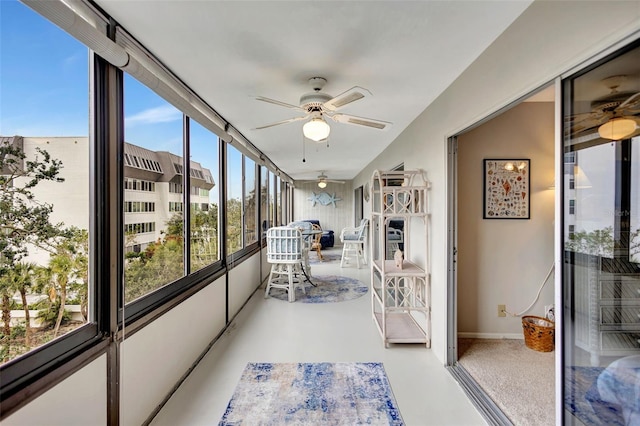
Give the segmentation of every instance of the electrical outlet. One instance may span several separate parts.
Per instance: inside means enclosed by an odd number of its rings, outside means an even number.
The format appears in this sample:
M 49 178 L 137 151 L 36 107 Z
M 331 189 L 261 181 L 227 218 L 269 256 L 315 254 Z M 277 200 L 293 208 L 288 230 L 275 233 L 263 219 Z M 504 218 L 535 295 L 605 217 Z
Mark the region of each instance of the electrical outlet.
M 549 305 L 545 305 L 544 310 L 545 314 L 544 316 L 551 321 L 555 321 L 555 317 L 554 306 L 553 304 Z
M 506 305 L 502 304 L 498 305 L 498 317 L 506 317 Z

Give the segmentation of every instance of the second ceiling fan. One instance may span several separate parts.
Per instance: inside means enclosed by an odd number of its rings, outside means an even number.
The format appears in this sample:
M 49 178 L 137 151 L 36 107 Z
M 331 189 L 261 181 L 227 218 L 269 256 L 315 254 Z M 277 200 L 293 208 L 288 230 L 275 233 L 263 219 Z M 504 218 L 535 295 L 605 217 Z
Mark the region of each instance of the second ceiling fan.
M 299 182 L 304 183 L 315 183 L 317 182 L 318 187 L 321 188 L 325 188 L 327 185 L 327 183 L 345 184 L 345 181 L 340 180 L 330 179 L 328 177 L 325 173 L 324 171 L 321 171 L 317 178 L 318 179 L 310 180 L 302 180 Z
M 362 87 L 356 86 L 334 97 L 321 91 L 327 81 L 321 77 L 314 77 L 309 79 L 309 83 L 313 91 L 303 94 L 300 99 L 299 106 L 260 96 L 256 97 L 257 100 L 281 106 L 302 112 L 304 115 L 257 127 L 253 130 L 263 129 L 279 125 L 304 120 L 308 120 L 303 127 L 303 133 L 307 138 L 317 142 L 324 141 L 330 133 L 330 128 L 325 118 L 328 118 L 336 122 L 362 126 L 380 130 L 386 130 L 392 123 L 375 119 L 366 118 L 335 112 L 343 107 L 367 96 L 371 96 L 370 92 Z

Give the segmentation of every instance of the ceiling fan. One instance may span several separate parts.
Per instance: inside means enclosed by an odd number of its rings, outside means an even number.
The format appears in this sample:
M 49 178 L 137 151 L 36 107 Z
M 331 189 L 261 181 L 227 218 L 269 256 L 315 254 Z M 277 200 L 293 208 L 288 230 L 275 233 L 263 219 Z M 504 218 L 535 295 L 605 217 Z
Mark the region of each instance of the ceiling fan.
M 324 141 L 330 133 L 330 127 L 325 119 L 328 118 L 336 122 L 357 125 L 379 130 L 386 130 L 392 123 L 374 119 L 360 117 L 336 112 L 343 107 L 367 96 L 371 96 L 370 92 L 362 87 L 356 86 L 334 97 L 322 91 L 327 81 L 324 77 L 312 77 L 308 81 L 313 91 L 304 94 L 300 97 L 299 106 L 260 96 L 256 97 L 257 100 L 281 106 L 302 112 L 304 115 L 257 127 L 253 130 L 258 130 L 302 120 L 308 120 L 303 127 L 303 133 L 307 138 L 317 142 Z
M 617 140 L 628 138 L 640 133 L 640 97 L 640 92 L 619 92 L 618 88 L 627 76 L 612 76 L 602 81 L 612 91 L 607 95 L 591 102 L 591 111 L 574 115 L 569 118 L 569 130 L 573 136 L 579 135 L 597 127 L 599 136 L 604 139 Z
M 299 182 L 303 183 L 307 183 L 316 182 L 319 188 L 325 188 L 327 185 L 327 183 L 345 184 L 345 181 L 339 180 L 329 179 L 326 174 L 322 170 L 316 179 L 312 180 L 300 180 Z

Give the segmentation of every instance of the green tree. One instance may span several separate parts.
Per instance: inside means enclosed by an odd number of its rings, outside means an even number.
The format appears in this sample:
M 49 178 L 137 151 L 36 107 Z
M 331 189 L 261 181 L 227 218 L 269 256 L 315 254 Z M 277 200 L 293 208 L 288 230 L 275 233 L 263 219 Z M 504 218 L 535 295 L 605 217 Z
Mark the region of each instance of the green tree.
M 0 292 L 5 335 L 10 334 L 10 307 L 12 294 L 16 289 L 12 287 L 7 275 L 28 253 L 28 246 L 32 245 L 51 252 L 52 244 L 56 237 L 65 236 L 61 224 L 52 224 L 49 219 L 54 206 L 36 200 L 33 190 L 41 181 L 63 182 L 63 179 L 58 176 L 62 165 L 61 161 L 52 158 L 47 151 L 37 148 L 33 159 L 27 159 L 18 137 L 13 138 L 4 138 L 0 143 Z
M 48 267 L 44 268 L 44 284 L 52 304 L 57 306 L 58 313 L 54 329 L 54 338 L 56 337 L 65 314 L 66 303 L 70 290 L 80 297 L 86 309 L 86 301 L 88 289 L 88 231 L 75 228 L 70 228 L 67 232 L 68 237 L 59 239 L 54 251 L 49 260 Z
M 226 204 L 227 212 L 227 253 L 230 254 L 242 248 L 242 227 L 243 223 L 242 218 L 242 203 L 240 199 L 228 199 Z
M 37 266 L 35 263 L 27 262 L 20 262 L 15 265 L 15 268 L 6 275 L 9 288 L 20 293 L 22 305 L 25 315 L 25 347 L 30 348 L 30 342 L 31 330 L 30 323 L 30 312 L 27 300 L 27 294 L 32 286 L 35 282 L 35 276 L 37 272 Z M 3 311 L 3 319 L 4 317 L 4 309 Z M 5 327 L 5 333 L 7 330 Z
M 40 202 L 36 199 L 32 191 L 40 182 L 45 181 L 63 182 L 63 179 L 58 176 L 62 165 L 61 161 L 52 158 L 47 151 L 36 147 L 36 154 L 33 160 L 27 159 L 22 149 L 11 141 L 16 138 L 10 138 L 0 143 L 0 213 L 0 277 L 4 274 L 29 253 L 27 248 L 29 244 L 51 251 L 51 240 L 63 234 L 62 224 L 50 224 L 50 215 L 54 207 L 50 204 Z
M 183 276 L 184 269 L 183 264 L 183 245 L 181 239 L 169 236 L 162 242 L 153 243 L 148 246 L 143 255 L 136 259 L 132 259 L 125 265 L 125 303 L 128 303 L 155 290 L 160 287 L 170 282 Z
M 566 248 L 572 251 L 588 254 L 609 257 L 613 256 L 614 241 L 613 236 L 613 227 L 606 227 L 606 228 L 589 232 L 585 231 L 581 231 L 575 232 L 571 238 L 565 243 Z
M 190 257 L 192 270 L 197 270 L 210 264 L 219 259 L 218 242 L 218 209 L 217 204 L 211 204 L 206 211 L 192 208 L 191 213 L 190 235 L 191 247 L 191 252 Z

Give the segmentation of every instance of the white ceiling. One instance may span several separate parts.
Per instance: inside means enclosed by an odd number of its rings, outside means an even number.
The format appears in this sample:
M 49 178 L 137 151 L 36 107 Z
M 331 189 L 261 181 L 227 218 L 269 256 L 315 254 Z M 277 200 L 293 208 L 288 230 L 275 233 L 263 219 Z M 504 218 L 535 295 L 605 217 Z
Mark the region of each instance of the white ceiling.
M 333 179 L 351 179 L 381 152 L 527 8 L 531 1 L 250 1 L 164 1 L 150 0 L 128 1 L 96 0 L 98 4 L 204 100 L 270 158 L 281 169 L 295 179 L 313 179 L 323 170 Z M 293 110 L 255 100 L 255 96 L 262 96 L 297 105 L 301 95 L 309 90 L 307 79 L 319 75 L 329 80 L 323 91 L 335 96 L 354 86 L 364 87 L 374 94 L 342 108 L 340 112 L 392 122 L 390 130 L 381 131 L 359 126 L 331 122 L 329 145 L 306 141 L 306 162 L 302 162 L 302 120 L 261 130 L 251 130 L 256 127 L 300 115 Z

